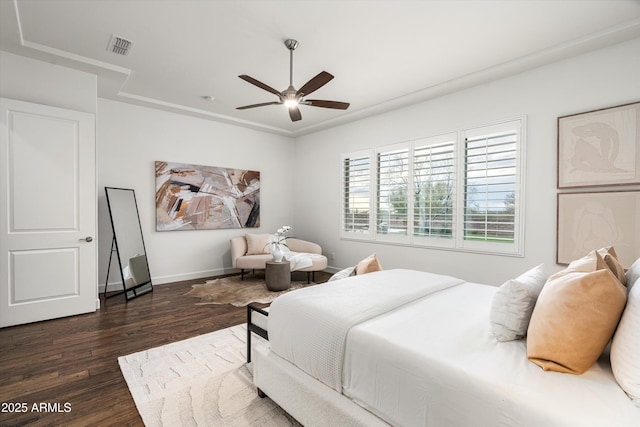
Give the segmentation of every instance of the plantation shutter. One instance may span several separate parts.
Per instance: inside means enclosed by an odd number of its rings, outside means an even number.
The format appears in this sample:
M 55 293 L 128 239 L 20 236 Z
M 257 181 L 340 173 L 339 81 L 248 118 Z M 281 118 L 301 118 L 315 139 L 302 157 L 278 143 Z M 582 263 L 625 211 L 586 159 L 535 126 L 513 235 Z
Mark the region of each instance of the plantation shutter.
M 343 191 L 343 231 L 348 232 L 361 233 L 370 231 L 370 215 L 371 157 L 368 155 L 345 158 L 343 161 L 344 174 L 343 179 L 344 184 Z
M 404 245 L 516 256 L 523 256 L 525 171 L 523 157 L 526 135 L 526 116 L 517 118 L 342 155 L 343 165 L 343 223 L 341 234 L 343 238 Z
M 379 152 L 377 156 L 377 192 L 376 196 L 377 202 L 377 235 L 406 235 L 408 227 L 408 191 L 409 169 L 409 152 L 407 148 L 391 151 Z
M 420 237 L 451 238 L 453 234 L 454 214 L 453 208 L 454 204 L 454 181 L 455 139 L 448 142 L 424 146 L 416 146 L 413 153 L 414 159 L 413 169 L 414 185 L 414 198 L 413 235 Z
M 504 243 L 513 243 L 515 238 L 515 211 L 517 192 L 517 152 L 518 134 L 517 130 L 509 130 L 500 133 L 481 135 L 465 138 L 464 151 L 465 157 L 464 198 L 464 240 Z

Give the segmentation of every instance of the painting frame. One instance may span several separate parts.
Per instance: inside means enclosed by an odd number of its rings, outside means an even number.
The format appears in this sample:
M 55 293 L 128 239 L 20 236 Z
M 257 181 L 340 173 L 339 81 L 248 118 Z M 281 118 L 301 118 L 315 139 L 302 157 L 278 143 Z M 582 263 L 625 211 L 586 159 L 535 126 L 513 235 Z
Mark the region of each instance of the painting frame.
M 251 228 L 260 228 L 260 191 L 261 185 L 260 172 L 252 170 L 162 161 L 155 161 L 155 185 L 156 231 L 199 230 Z
M 559 117 L 557 121 L 557 189 L 580 188 L 614 185 L 627 185 L 640 183 L 640 101 Z
M 640 190 L 633 189 L 629 190 L 572 193 L 557 193 L 557 227 L 556 262 L 561 265 L 567 265 L 572 261 L 582 257 L 592 250 L 608 246 L 614 246 L 621 264 L 626 268 L 632 264 L 640 253 L 640 224 L 637 220 L 640 215 Z

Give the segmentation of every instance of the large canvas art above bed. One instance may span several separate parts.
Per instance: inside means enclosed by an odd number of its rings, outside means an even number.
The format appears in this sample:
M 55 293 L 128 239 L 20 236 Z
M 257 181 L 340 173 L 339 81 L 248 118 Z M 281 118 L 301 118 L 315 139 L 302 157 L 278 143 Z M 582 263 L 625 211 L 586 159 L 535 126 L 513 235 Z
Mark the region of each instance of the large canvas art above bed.
M 156 177 L 156 231 L 207 229 L 251 228 L 260 227 L 260 172 L 247 170 L 156 161 L 155 165 Z

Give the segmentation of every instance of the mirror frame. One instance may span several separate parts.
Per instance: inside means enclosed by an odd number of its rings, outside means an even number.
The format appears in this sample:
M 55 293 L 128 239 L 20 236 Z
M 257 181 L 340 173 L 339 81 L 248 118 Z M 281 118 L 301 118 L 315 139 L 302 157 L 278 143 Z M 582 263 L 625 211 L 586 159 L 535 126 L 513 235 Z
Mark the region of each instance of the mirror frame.
M 124 291 L 117 294 L 124 293 L 127 301 L 131 299 L 153 291 L 153 285 L 149 268 L 147 255 L 137 203 L 135 194 L 135 190 L 131 189 L 112 187 L 105 187 L 105 191 L 113 235 L 111 250 L 111 254 L 116 250 L 123 290 Z M 133 203 L 133 207 L 128 207 L 131 211 L 131 213 L 135 212 L 135 217 L 137 220 L 137 224 L 140 235 L 140 241 L 145 262 L 144 265 L 148 279 L 141 283 L 137 283 L 133 286 L 127 288 L 124 270 L 124 265 L 129 266 L 129 261 L 123 263 L 123 254 L 119 245 L 119 240 L 121 244 L 126 239 L 122 236 L 118 237 L 118 230 L 122 228 L 116 226 L 118 214 L 114 220 L 114 205 L 112 208 L 113 198 L 116 193 L 131 192 Z M 109 264 L 107 272 L 107 279 L 105 283 L 105 296 L 108 283 L 108 278 L 111 261 L 111 255 L 109 258 Z M 110 192 L 112 195 L 110 199 Z

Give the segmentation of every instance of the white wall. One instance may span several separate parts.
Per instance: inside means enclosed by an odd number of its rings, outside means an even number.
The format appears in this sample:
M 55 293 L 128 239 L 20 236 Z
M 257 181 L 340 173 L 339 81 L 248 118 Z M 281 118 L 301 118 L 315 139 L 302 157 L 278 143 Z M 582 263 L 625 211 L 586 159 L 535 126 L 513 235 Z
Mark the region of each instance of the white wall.
M 229 239 L 247 232 L 272 232 L 283 224 L 292 224 L 294 216 L 292 206 L 295 154 L 293 139 L 215 122 L 103 99 L 99 99 L 97 122 L 99 209 L 99 284 L 105 283 L 112 233 L 104 190 L 105 186 L 135 189 L 151 273 L 154 284 L 204 277 L 228 272 L 231 267 Z M 259 229 L 203 230 L 155 232 L 155 171 L 154 164 L 155 160 L 253 170 L 261 171 L 261 225 Z M 108 283 L 115 283 L 118 279 L 117 264 L 113 263 Z
M 640 38 L 625 43 L 388 113 L 299 138 L 295 140 L 229 125 L 101 99 L 96 103 L 96 76 L 0 51 L 0 95 L 38 103 L 97 113 L 99 212 L 99 283 L 104 283 L 111 240 L 111 232 L 104 194 L 104 186 L 132 188 L 136 191 L 154 284 L 207 276 L 228 271 L 230 264 L 228 239 L 246 230 L 227 230 L 156 232 L 154 210 L 154 161 L 159 160 L 261 170 L 262 184 L 261 232 L 270 232 L 284 224 L 294 225 L 296 236 L 319 242 L 327 254 L 336 254 L 330 265 L 337 268 L 351 265 L 372 252 L 378 252 L 384 268 L 405 267 L 457 275 L 470 280 L 497 284 L 542 261 L 555 270 L 556 172 L 556 118 L 560 116 L 640 100 Z M 341 205 L 340 153 L 427 136 L 521 115 L 528 116 L 527 150 L 525 258 L 507 257 L 339 240 Z
M 91 113 L 95 113 L 97 104 L 97 76 L 87 73 L 9 53 L 4 51 L 0 51 L 1 76 L 0 81 L 0 96 L 35 103 Z
M 329 264 L 335 267 L 349 266 L 376 251 L 384 268 L 411 268 L 455 275 L 469 280 L 497 285 L 540 263 L 545 263 L 550 272 L 560 268 L 555 264 L 556 226 L 556 166 L 557 148 L 556 117 L 640 100 L 640 38 L 631 41 L 435 99 L 430 101 L 299 138 L 296 142 L 296 184 L 294 192 L 295 225 L 297 233 L 320 243 L 327 254 L 336 254 Z M 518 115 L 527 115 L 526 167 L 525 258 L 509 257 L 349 241 L 339 239 L 341 208 L 341 167 L 339 154 L 443 133 L 514 117 Z

